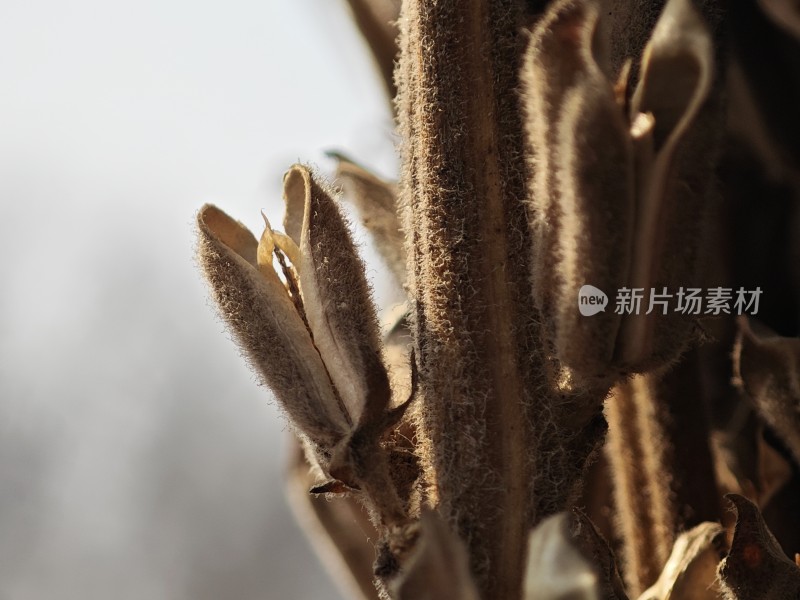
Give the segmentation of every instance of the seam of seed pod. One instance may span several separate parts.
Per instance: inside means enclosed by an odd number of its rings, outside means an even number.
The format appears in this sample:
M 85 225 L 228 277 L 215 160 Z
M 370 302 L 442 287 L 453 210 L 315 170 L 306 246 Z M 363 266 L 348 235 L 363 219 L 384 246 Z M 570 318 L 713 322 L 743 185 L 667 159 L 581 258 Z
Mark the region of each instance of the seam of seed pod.
M 606 413 L 610 426 L 606 450 L 614 480 L 614 495 L 617 514 L 617 528 L 621 534 L 623 545 L 623 569 L 625 581 L 632 595 L 637 596 L 657 579 L 660 569 L 657 549 L 662 545 L 658 537 L 656 519 L 651 508 L 649 479 L 652 474 L 647 471 L 646 448 L 649 440 L 643 436 L 640 428 L 642 423 L 641 408 L 635 398 L 636 391 L 630 380 L 617 385 L 606 407 Z

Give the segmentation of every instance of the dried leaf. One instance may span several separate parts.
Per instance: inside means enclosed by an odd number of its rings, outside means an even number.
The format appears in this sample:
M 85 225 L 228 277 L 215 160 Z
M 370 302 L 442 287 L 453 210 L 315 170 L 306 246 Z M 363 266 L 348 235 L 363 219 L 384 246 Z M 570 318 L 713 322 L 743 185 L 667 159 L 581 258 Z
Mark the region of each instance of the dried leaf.
M 657 582 L 642 594 L 638 600 L 718 600 L 720 594 L 716 572 L 721 559 L 724 543 L 724 530 L 718 523 L 703 523 L 680 535 L 676 540 L 671 554 Z
M 379 596 L 373 581 L 373 564 L 376 552 L 370 540 L 377 540 L 379 535 L 361 504 L 353 496 L 330 497 L 316 496 L 309 493 L 309 489 L 314 483 L 314 478 L 300 446 L 295 443 L 291 456 L 292 460 L 288 473 L 287 486 L 290 506 L 312 542 L 312 546 L 318 553 L 324 564 L 350 597 L 366 600 L 377 600 Z
M 337 177 L 343 181 L 346 195 L 354 204 L 359 212 L 365 226 L 373 236 L 376 246 L 400 285 L 405 284 L 407 259 L 403 229 L 398 213 L 397 190 L 396 184 L 384 181 L 341 154 L 332 152 L 328 155 L 338 159 Z
M 269 265 L 257 263 L 258 243 L 252 234 L 242 225 L 212 205 L 205 205 L 198 214 L 199 240 L 198 249 L 199 261 L 221 314 L 248 360 L 265 384 L 269 387 L 295 427 L 319 446 L 331 448 L 347 434 L 349 427 L 323 363 L 301 318 L 291 300 L 284 285 Z
M 365 269 L 353 243 L 347 225 L 329 193 L 314 178 L 308 169 L 297 164 L 286 173 L 284 180 L 284 194 L 286 202 L 285 229 L 300 249 L 299 277 L 304 306 L 315 343 L 354 426 L 382 418 L 390 400 L 388 377 L 380 356 L 381 348 L 376 312 L 365 276 Z
M 613 555 L 606 541 L 599 535 L 591 522 L 582 512 L 554 514 L 540 523 L 530 534 L 524 588 L 525 600 L 627 600 Z
M 396 40 L 398 33 L 396 22 L 399 15 L 400 5 L 399 0 L 347 0 L 352 12 L 355 21 L 362 35 L 369 46 L 376 64 L 380 72 L 389 98 L 395 98 L 396 90 L 393 77 L 394 65 L 398 50 Z
M 729 554 L 720 564 L 718 572 L 727 600 L 786 600 L 800 597 L 800 568 L 786 556 L 777 541 L 767 527 L 757 507 L 744 497 L 730 493 L 727 497 L 733 504 L 737 513 L 737 521 Z
M 781 438 L 792 453 L 795 460 L 800 465 L 800 339 L 781 337 L 756 321 L 743 316 L 738 320 L 739 333 L 734 350 L 734 374 L 738 383 L 753 401 L 759 414 Z
M 464 544 L 447 526 L 438 514 L 428 510 L 421 515 L 420 532 L 416 547 L 403 570 L 396 581 L 392 583 L 393 596 L 398 600 L 478 600 L 479 596 L 469 570 L 469 562 Z

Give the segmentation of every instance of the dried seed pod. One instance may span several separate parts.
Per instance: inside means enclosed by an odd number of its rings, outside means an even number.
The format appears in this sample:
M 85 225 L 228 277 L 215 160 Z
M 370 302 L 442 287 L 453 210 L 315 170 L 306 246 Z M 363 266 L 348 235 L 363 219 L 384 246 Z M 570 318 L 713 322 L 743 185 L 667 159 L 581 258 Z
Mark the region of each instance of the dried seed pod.
M 800 597 L 800 568 L 786 556 L 777 541 L 767 527 L 757 507 L 744 497 L 731 493 L 727 497 L 733 504 L 737 513 L 737 520 L 729 555 L 719 565 L 718 573 L 726 600 L 784 600 Z
M 623 565 L 626 583 L 633 594 L 637 595 L 655 582 L 669 555 L 675 532 L 674 497 L 668 465 L 669 442 L 659 418 L 660 406 L 652 400 L 653 381 L 644 376 L 637 376 L 630 381 L 619 384 L 615 387 L 606 407 L 610 428 L 608 443 L 606 449 L 614 480 L 614 492 L 618 526 L 623 545 Z
M 257 264 L 258 242 L 246 228 L 212 205 L 205 205 L 198 214 L 199 240 L 198 251 L 200 263 L 220 312 L 248 360 L 263 381 L 275 394 L 276 398 L 297 430 L 321 447 L 331 448 L 349 432 L 350 427 L 332 385 L 324 364 L 284 285 L 270 266 Z
M 720 516 L 719 496 L 709 442 L 709 430 L 703 404 L 698 395 L 701 384 L 695 362 L 696 354 L 691 353 L 675 367 L 665 371 L 636 376 L 616 387 L 607 405 L 610 434 L 606 448 L 614 479 L 617 515 L 624 551 L 626 580 L 632 593 L 638 594 L 656 581 L 673 548 L 673 542 L 680 531 L 706 521 L 718 520 Z
M 353 424 L 358 425 L 382 418 L 389 404 L 390 394 L 388 376 L 381 359 L 381 344 L 376 312 L 365 275 L 365 269 L 351 238 L 347 225 L 328 191 L 317 182 L 307 168 L 296 164 L 286 174 L 284 180 L 284 195 L 286 203 L 285 226 L 287 233 L 300 249 L 299 279 L 307 318 L 316 345 Z
M 386 92 L 390 99 L 394 99 L 396 92 L 393 76 L 395 60 L 397 56 L 398 48 L 396 41 L 398 31 L 396 23 L 400 9 L 400 0 L 347 0 L 357 26 L 370 49 L 374 60 L 383 80 Z
M 387 372 L 382 362 L 377 320 L 360 260 L 345 223 L 328 192 L 317 183 L 305 167 L 294 166 L 285 177 L 287 236 L 273 232 L 268 222 L 259 244 L 247 230 L 214 207 L 205 207 L 200 214 L 200 260 L 222 313 L 243 349 L 279 399 L 308 449 L 308 459 L 318 464 L 329 480 L 319 491 L 360 490 L 379 523 L 401 527 L 407 520 L 404 503 L 399 497 L 390 473 L 387 453 L 380 445 L 382 435 L 398 423 L 408 404 L 389 409 L 390 390 Z M 279 279 L 272 266 L 273 253 L 282 263 L 287 284 Z M 294 260 L 290 269 L 276 246 Z
M 630 125 L 623 111 L 628 104 L 624 94 L 612 87 L 601 7 L 590 0 L 563 0 L 554 4 L 534 29 L 525 61 L 523 102 L 528 116 L 527 130 L 531 156 L 531 227 L 536 241 L 533 252 L 534 294 L 558 357 L 583 384 L 633 372 L 640 372 L 672 362 L 687 346 L 696 324 L 684 314 L 659 314 L 649 304 L 651 288 L 675 290 L 682 286 L 697 284 L 701 266 L 700 235 L 705 220 L 719 120 L 716 100 L 709 100 L 714 75 L 712 42 L 701 17 L 688 0 L 669 0 L 645 51 L 640 81 L 631 101 Z M 645 295 L 638 309 L 621 305 L 583 315 L 583 286 L 592 286 L 613 295 L 622 288 L 641 289 Z
M 604 42 L 600 24 L 600 5 L 590 1 L 565 0 L 554 5 L 534 30 L 525 58 L 523 102 L 528 115 L 527 129 L 532 155 L 531 224 L 535 235 L 533 281 L 535 298 L 549 325 L 559 359 L 579 375 L 594 378 L 607 374 L 622 316 L 608 309 L 587 319 L 576 309 L 581 288 L 588 284 L 612 293 L 625 285 L 629 263 L 629 245 L 634 215 L 633 152 L 626 119 L 606 74 L 605 58 L 597 53 Z

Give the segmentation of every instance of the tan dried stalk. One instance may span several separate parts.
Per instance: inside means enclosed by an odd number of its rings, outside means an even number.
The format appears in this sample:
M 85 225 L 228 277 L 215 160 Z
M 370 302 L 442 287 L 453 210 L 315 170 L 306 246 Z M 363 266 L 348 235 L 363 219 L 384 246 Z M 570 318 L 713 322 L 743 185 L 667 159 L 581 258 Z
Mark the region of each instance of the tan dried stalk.
M 540 518 L 568 507 L 587 461 L 606 427 L 600 411 L 604 391 L 565 390 L 559 393 L 547 376 L 551 367 L 541 340 L 540 317 L 531 304 L 530 232 L 527 226 L 524 149 L 515 92 L 523 39 L 519 29 L 523 19 L 516 1 L 491 1 L 468 4 L 453 2 L 405 2 L 401 16 L 401 59 L 398 71 L 399 96 L 397 103 L 401 135 L 409 142 L 404 146 L 401 200 L 414 227 L 409 238 L 409 277 L 416 350 L 420 365 L 420 453 L 432 492 L 430 499 L 467 542 L 484 598 L 519 597 L 526 532 Z
M 797 8 L 787 0 L 764 0 L 762 8 L 731 7 L 729 22 L 719 2 L 604 0 L 402 0 L 348 0 L 395 104 L 402 165 L 399 182 L 384 181 L 338 153 L 338 177 L 407 298 L 382 336 L 364 267 L 335 194 L 318 173 L 296 164 L 284 176 L 285 234 L 267 224 L 259 240 L 217 207 L 205 206 L 198 215 L 199 261 L 221 314 L 243 352 L 290 419 L 297 446 L 289 478 L 293 506 L 353 597 L 403 600 L 709 600 L 723 593 L 730 600 L 796 598 L 800 587 L 800 570 L 784 553 L 800 549 L 800 439 L 799 396 L 800 275 L 790 268 L 800 210 L 784 200 L 800 189 L 796 159 L 784 152 L 794 144 L 764 107 L 786 108 L 757 85 L 774 82 L 741 55 L 763 41 L 781 64 L 800 64 Z M 781 336 L 740 318 L 734 365 L 730 361 L 735 315 L 681 314 L 648 310 L 649 291 L 703 286 L 709 282 L 756 287 L 764 264 L 740 257 L 736 243 L 781 258 L 764 287 L 789 290 L 788 301 L 765 300 L 763 318 Z M 585 317 L 575 305 L 583 285 L 597 286 L 613 296 L 604 312 Z M 641 314 L 615 309 L 614 291 L 644 287 Z M 777 157 L 769 187 L 747 169 L 753 156 Z M 722 489 L 752 496 L 731 495 L 738 519 L 720 512 Z M 763 210 L 745 198 L 752 189 L 771 196 Z M 605 462 L 589 476 L 588 466 L 605 441 Z M 762 221 L 785 226 L 781 236 L 765 235 Z M 752 126 L 725 122 L 744 113 L 758 117 Z M 758 17 L 753 35 L 742 23 L 754 10 Z M 735 101 L 726 115 L 726 85 Z

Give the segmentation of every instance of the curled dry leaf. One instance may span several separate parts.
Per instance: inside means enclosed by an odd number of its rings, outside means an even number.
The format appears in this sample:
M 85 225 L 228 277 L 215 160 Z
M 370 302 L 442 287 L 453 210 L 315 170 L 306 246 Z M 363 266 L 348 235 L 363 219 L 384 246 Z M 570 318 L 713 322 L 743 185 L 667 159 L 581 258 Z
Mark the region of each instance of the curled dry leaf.
M 713 178 L 715 148 L 719 137 L 721 111 L 712 90 L 714 83 L 713 43 L 703 19 L 690 0 L 668 0 L 644 52 L 639 83 L 631 101 L 631 128 L 636 154 L 636 213 L 628 287 L 671 292 L 683 287 L 700 284 L 703 231 L 710 202 L 709 183 Z M 618 357 L 622 364 L 637 370 L 672 361 L 684 350 L 692 335 L 693 321 L 680 313 L 662 314 L 657 305 L 651 314 L 631 314 L 624 320 L 618 340 Z M 643 303 L 649 304 L 647 291 Z
M 390 99 L 396 96 L 396 90 L 393 77 L 394 65 L 398 50 L 396 39 L 398 35 L 398 30 L 396 24 L 400 9 L 400 0 L 347 0 L 356 23 L 364 39 L 367 43 L 384 82 L 386 92 Z
M 548 517 L 530 533 L 524 587 L 524 599 L 529 600 L 627 600 L 613 555 L 607 543 L 596 530 L 591 522 L 583 513 L 577 511 L 573 513 L 561 513 Z
M 722 588 L 728 600 L 786 600 L 800 597 L 800 568 L 788 558 L 767 526 L 757 507 L 744 497 L 730 493 L 727 497 L 733 504 L 737 513 L 737 520 L 729 554 L 720 564 L 718 572 Z
M 719 524 L 707 522 L 681 534 L 676 540 L 672 551 L 657 582 L 642 594 L 638 600 L 718 600 L 720 593 L 716 572 L 721 559 L 724 543 L 724 530 Z
M 395 600 L 478 600 L 479 596 L 469 570 L 469 562 L 464 544 L 448 527 L 438 514 L 432 511 L 426 511 L 421 515 L 419 536 L 416 547 L 409 558 L 406 566 L 391 586 Z
M 737 382 L 754 403 L 759 414 L 781 438 L 791 452 L 795 460 L 800 465 L 800 339 L 781 337 L 756 321 L 750 321 L 744 316 L 739 319 L 739 333 L 734 350 L 734 374 Z

